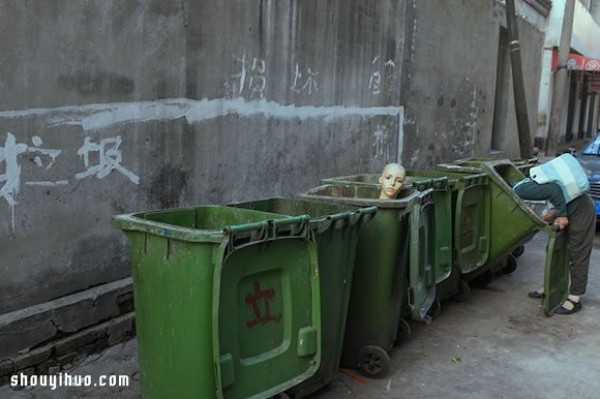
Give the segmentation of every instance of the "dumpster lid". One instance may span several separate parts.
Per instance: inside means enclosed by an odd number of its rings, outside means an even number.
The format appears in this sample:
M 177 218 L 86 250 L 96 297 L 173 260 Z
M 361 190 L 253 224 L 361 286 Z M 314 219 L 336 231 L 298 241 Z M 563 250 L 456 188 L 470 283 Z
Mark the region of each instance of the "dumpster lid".
M 308 227 L 308 217 L 304 215 L 271 221 L 272 228 L 268 230 L 266 239 L 231 246 L 220 262 L 216 262 L 213 292 L 213 327 L 214 347 L 215 368 L 220 394 L 228 398 L 259 398 L 270 397 L 286 390 L 311 377 L 319 368 L 321 357 L 321 319 L 317 249 L 313 235 Z M 229 229 L 232 235 L 240 232 Z
M 544 278 L 544 291 L 543 308 L 546 315 L 552 316 L 557 308 L 566 300 L 569 294 L 569 265 L 567 241 L 567 235 L 566 231 L 553 230 L 548 233 L 549 235 L 547 248 Z

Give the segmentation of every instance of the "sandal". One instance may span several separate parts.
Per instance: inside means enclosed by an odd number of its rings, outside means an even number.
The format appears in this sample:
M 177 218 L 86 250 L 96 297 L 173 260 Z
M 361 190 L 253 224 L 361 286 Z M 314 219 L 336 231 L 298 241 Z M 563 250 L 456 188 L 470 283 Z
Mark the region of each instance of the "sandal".
M 569 302 L 573 305 L 573 309 L 568 309 L 564 307 L 564 304 L 559 307 L 559 308 L 555 310 L 555 314 L 565 315 L 569 315 L 574 313 L 582 309 L 582 305 L 581 302 L 574 302 L 569 299 L 567 299 L 564 303 Z
M 540 299 L 544 298 L 544 293 L 541 293 L 537 291 L 532 291 L 528 293 L 528 296 L 529 298 Z

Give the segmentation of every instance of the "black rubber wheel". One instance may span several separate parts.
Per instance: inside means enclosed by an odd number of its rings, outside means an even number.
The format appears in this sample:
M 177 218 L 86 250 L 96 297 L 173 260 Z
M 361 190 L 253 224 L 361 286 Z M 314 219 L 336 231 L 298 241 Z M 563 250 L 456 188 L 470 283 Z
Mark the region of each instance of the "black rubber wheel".
M 524 254 L 525 249 L 524 245 L 522 245 L 513 250 L 512 255 L 515 257 L 519 257 Z
M 391 364 L 388 353 L 379 346 L 370 345 L 362 348 L 358 357 L 358 369 L 361 374 L 371 378 L 382 378 L 386 376 L 390 369 Z
M 412 333 L 411 328 L 408 322 L 404 319 L 400 319 L 398 325 L 397 333 L 396 338 L 394 345 L 397 346 L 408 341 L 410 338 Z
M 494 274 L 493 271 L 488 269 L 478 276 L 471 281 L 471 285 L 477 287 L 482 288 L 486 286 L 490 283 L 492 282 Z
M 437 318 L 441 313 L 442 309 L 442 304 L 440 300 L 436 298 L 432 305 L 427 314 L 433 319 Z
M 460 279 L 459 281 L 458 288 L 458 292 L 454 295 L 453 299 L 457 302 L 463 302 L 467 301 L 470 297 L 471 292 L 469 284 L 464 280 Z
M 517 268 L 517 261 L 515 256 L 511 255 L 510 254 L 507 260 L 507 264 L 500 270 L 505 274 L 510 274 L 514 272 Z

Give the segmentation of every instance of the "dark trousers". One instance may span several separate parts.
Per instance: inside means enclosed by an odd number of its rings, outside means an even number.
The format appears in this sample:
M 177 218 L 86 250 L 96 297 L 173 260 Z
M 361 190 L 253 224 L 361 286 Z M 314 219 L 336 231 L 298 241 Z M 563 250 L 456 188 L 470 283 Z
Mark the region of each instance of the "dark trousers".
M 569 223 L 567 228 L 570 265 L 570 273 L 571 283 L 570 294 L 575 295 L 583 295 L 586 290 L 588 279 L 588 273 L 596 223 L 595 206 L 593 201 L 588 194 L 584 194 L 572 201 L 578 201 L 575 212 L 569 216 Z

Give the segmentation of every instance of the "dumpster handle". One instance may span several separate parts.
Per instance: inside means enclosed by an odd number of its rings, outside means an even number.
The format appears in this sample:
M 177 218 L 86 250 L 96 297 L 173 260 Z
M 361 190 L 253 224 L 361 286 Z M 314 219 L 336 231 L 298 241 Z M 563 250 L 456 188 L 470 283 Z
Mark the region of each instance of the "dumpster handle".
M 428 189 L 433 186 L 434 182 L 433 179 L 425 179 L 427 180 L 423 180 L 417 181 L 412 183 L 412 186 L 418 191 L 423 191 Z
M 273 239 L 285 236 L 288 237 L 302 237 L 309 238 L 309 228 L 308 230 L 309 218 L 308 214 L 281 219 L 273 220 L 270 221 L 269 238 Z
M 223 230 L 224 235 L 229 236 L 228 247 L 228 251 L 231 252 L 235 249 L 253 242 L 264 241 L 268 236 L 269 221 L 260 221 L 262 222 L 257 222 L 239 225 L 226 226 Z
M 433 187 L 434 188 L 438 190 L 443 190 L 447 189 L 448 185 L 448 181 L 447 177 L 439 177 L 441 178 L 436 178 L 432 179 Z
M 253 243 L 262 242 L 283 237 L 297 237 L 310 238 L 310 230 L 308 229 L 309 215 L 300 215 L 302 216 L 290 217 L 281 219 L 264 221 L 238 225 L 226 226 L 223 230 L 224 235 L 228 236 L 227 252 L 230 253 L 239 248 Z
M 323 233 L 329 229 L 332 223 L 332 219 L 331 216 L 324 216 L 326 217 L 318 218 L 314 218 L 309 221 L 309 224 L 310 228 L 317 232 L 319 234 Z
M 366 207 L 360 208 L 358 212 L 362 215 L 361 222 L 367 222 L 371 220 L 375 217 L 378 208 L 374 206 L 369 206 L 371 207 Z

